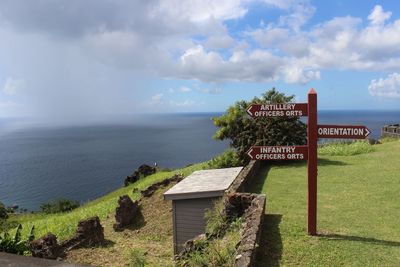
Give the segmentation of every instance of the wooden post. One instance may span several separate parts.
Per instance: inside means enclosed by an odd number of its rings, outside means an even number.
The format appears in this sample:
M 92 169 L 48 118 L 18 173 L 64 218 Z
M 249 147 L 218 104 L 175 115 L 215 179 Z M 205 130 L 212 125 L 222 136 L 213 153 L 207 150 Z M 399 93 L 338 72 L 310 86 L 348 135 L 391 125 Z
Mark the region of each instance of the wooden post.
M 308 234 L 313 236 L 316 235 L 317 229 L 317 137 L 317 94 L 314 89 L 311 89 L 308 94 L 308 125 L 307 129 L 308 139 Z

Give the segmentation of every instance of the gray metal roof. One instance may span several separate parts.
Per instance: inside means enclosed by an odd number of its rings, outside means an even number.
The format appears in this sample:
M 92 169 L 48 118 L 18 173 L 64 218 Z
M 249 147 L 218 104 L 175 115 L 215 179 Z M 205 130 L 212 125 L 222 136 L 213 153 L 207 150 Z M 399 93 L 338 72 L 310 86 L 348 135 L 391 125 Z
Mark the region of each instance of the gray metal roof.
M 196 198 L 211 197 L 222 196 L 225 190 L 227 190 L 242 169 L 244 167 L 237 167 L 233 168 L 216 169 L 196 171 L 164 193 L 164 199 L 168 200 L 189 199 Z

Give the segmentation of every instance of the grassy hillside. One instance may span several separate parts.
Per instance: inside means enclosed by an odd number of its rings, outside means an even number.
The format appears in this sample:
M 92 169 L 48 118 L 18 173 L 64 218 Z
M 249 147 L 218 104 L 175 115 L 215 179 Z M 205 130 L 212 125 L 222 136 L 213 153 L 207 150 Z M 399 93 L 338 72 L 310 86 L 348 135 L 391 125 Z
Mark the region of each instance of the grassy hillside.
M 56 234 L 59 240 L 64 240 L 70 237 L 75 233 L 78 221 L 93 216 L 99 216 L 102 221 L 111 213 L 114 212 L 116 207 L 119 196 L 126 194 L 130 196 L 134 201 L 140 197 L 140 191 L 146 188 L 153 183 L 158 182 L 175 174 L 180 173 L 186 176 L 196 170 L 203 169 L 206 165 L 206 163 L 200 163 L 188 167 L 167 172 L 160 172 L 144 178 L 133 184 L 127 187 L 123 187 L 102 197 L 88 203 L 68 213 L 45 215 L 47 214 L 30 214 L 14 216 L 10 219 L 20 222 L 23 226 L 23 233 L 25 234 L 30 230 L 31 225 L 35 225 L 35 236 L 40 237 L 50 232 Z M 139 193 L 133 193 L 133 188 L 139 188 Z M 93 186 L 96 186 L 94 182 Z
M 318 237 L 311 237 L 306 234 L 307 224 L 307 171 L 305 163 L 271 164 L 264 168 L 253 188 L 253 192 L 262 192 L 267 195 L 266 222 L 264 230 L 262 247 L 263 251 L 259 260 L 260 266 L 396 266 L 400 265 L 400 141 L 394 141 L 374 146 L 372 152 L 363 154 L 353 153 L 342 153 L 350 156 L 328 156 L 336 153 L 329 153 L 329 149 L 325 149 L 320 155 L 318 169 Z

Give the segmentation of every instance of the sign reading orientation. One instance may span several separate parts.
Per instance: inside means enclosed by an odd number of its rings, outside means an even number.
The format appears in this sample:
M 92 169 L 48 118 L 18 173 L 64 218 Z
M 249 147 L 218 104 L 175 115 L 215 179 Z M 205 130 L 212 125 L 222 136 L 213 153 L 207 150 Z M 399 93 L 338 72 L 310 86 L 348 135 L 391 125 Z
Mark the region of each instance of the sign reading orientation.
M 247 112 L 250 116 L 255 117 L 286 117 L 303 116 L 307 116 L 307 103 L 282 103 L 278 104 L 254 104 L 248 107 Z
M 318 137 L 323 138 L 333 138 L 354 139 L 365 139 L 370 134 L 370 130 L 367 127 L 363 126 L 357 126 L 349 125 L 351 126 L 339 125 L 318 125 Z
M 317 125 L 317 95 L 313 88 L 308 94 L 308 103 L 290 103 L 268 104 L 254 104 L 248 107 L 247 112 L 250 116 L 257 118 L 262 117 L 291 117 L 308 116 L 307 133 L 307 146 L 253 146 L 247 151 L 247 155 L 253 160 L 307 160 L 308 174 L 308 233 L 316 236 L 317 222 L 317 144 L 318 138 L 334 138 L 357 139 L 364 139 L 370 134 L 370 130 L 364 126 L 344 125 Z

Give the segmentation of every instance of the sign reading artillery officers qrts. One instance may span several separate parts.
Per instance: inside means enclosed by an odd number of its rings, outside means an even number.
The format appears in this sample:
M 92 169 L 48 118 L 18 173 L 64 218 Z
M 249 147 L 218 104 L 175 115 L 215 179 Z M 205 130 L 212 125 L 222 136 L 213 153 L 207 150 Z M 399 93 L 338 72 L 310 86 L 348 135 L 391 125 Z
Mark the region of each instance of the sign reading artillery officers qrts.
M 308 170 L 308 233 L 311 235 L 316 235 L 317 222 L 316 218 L 317 204 L 317 142 L 318 138 L 332 138 L 355 139 L 365 139 L 370 133 L 369 129 L 364 126 L 344 125 L 317 125 L 317 94 L 312 88 L 308 94 L 308 103 L 254 104 L 248 107 L 247 112 L 250 116 L 257 118 L 262 117 L 293 117 L 308 116 L 307 133 L 307 146 L 254 146 L 249 149 L 247 153 L 250 158 L 256 160 L 307 160 Z
M 253 104 L 246 110 L 249 115 L 253 117 L 276 117 L 303 116 L 307 116 L 307 103 L 283 103 L 281 104 Z

